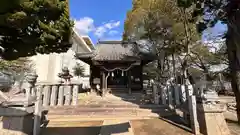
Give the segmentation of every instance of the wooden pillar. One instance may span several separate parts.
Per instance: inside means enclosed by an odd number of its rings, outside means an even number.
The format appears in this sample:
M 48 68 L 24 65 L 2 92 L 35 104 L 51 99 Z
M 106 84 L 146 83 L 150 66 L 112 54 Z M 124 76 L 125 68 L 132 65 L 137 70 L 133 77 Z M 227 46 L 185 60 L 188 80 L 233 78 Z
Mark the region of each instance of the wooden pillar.
M 143 67 L 141 63 L 140 70 L 140 81 L 141 85 L 140 83 L 141 87 L 142 93 L 144 93 L 143 84 Z
M 102 85 L 101 83 L 102 89 L 102 96 L 105 96 L 106 92 L 105 81 L 106 83 L 106 78 L 104 70 L 101 71 L 102 79 L 102 83 L 101 81 Z
M 90 65 L 90 76 L 89 81 L 91 89 L 93 88 L 93 67 L 94 66 Z
M 131 69 L 129 69 L 128 72 L 128 93 L 131 94 L 132 93 L 131 88 Z

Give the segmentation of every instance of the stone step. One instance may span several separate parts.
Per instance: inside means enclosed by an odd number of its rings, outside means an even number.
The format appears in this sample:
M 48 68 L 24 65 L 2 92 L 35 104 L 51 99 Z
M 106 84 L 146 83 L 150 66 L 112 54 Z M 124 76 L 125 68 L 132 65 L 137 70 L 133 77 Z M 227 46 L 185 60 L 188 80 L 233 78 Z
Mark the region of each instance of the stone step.
M 69 106 L 60 106 L 46 107 L 49 109 L 69 109 L 84 108 L 82 109 L 87 108 L 134 108 L 149 109 L 158 109 L 167 108 L 167 106 L 166 105 L 162 105 L 148 104 L 137 105 L 135 104 L 96 104 L 92 105 L 85 105 Z
M 116 107 L 111 106 L 113 107 L 73 107 L 58 107 L 49 109 L 48 114 L 50 115 L 52 114 L 57 115 L 55 114 L 62 115 L 68 114 L 73 115 L 78 115 L 91 114 L 95 113 L 94 114 L 98 113 L 99 114 L 107 114 L 107 115 L 111 113 L 119 114 L 124 113 L 157 113 L 157 114 L 169 111 L 169 110 L 167 107 L 163 106 L 153 106 L 152 108 L 148 107 L 143 108 L 127 107 L 118 107 L 114 106 Z
M 68 122 L 74 122 L 87 121 L 91 121 L 108 120 L 114 120 L 119 119 L 117 120 L 126 119 L 131 120 L 146 119 L 159 118 L 159 115 L 151 113 L 147 114 L 140 114 L 136 115 L 122 114 L 121 116 L 117 116 L 116 114 L 107 115 L 107 116 L 103 114 L 101 115 L 97 114 L 99 115 L 48 115 L 47 118 L 49 121 L 48 125 L 55 125 L 59 123 L 57 122 L 63 122 L 61 123 Z M 165 115 L 169 115 L 171 114 L 167 114 Z
M 72 121 L 96 120 L 115 119 L 139 119 L 152 118 L 168 116 L 172 115 L 175 113 L 172 111 L 165 111 L 164 109 L 160 110 L 157 111 L 159 112 L 152 112 L 148 110 L 128 110 L 122 109 L 124 110 L 117 109 L 119 110 L 114 110 L 108 111 L 104 110 L 96 111 L 80 111 L 70 110 L 59 112 L 54 111 L 50 111 L 47 117 L 50 121 Z
M 78 110 L 74 109 L 76 110 L 51 110 L 47 113 L 50 115 L 67 115 L 65 114 L 72 115 L 89 115 L 93 114 L 102 115 L 102 114 L 107 115 L 116 114 L 114 115 L 130 114 L 128 115 L 133 114 L 138 114 L 142 113 L 146 114 L 150 113 L 161 114 L 167 112 L 164 110 L 157 110 L 141 109 L 92 109 L 82 110 Z

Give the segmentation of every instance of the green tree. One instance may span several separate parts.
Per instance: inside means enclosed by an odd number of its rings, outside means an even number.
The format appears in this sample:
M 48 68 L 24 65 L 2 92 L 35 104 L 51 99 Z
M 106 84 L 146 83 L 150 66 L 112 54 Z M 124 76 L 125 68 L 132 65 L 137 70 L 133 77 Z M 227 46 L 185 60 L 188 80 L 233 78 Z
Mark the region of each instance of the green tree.
M 74 75 L 79 77 L 84 76 L 84 71 L 85 71 L 83 66 L 82 66 L 78 63 L 73 67 L 73 71 Z
M 52 52 L 56 52 L 58 53 L 67 51 L 69 47 L 71 47 L 70 37 L 71 35 L 71 28 L 73 25 L 69 18 L 68 0 L 6 0 L 1 0 L 0 3 L 0 37 L 1 35 L 0 44 L 1 51 L 0 55 L 3 59 L 10 60 L 14 60 L 20 57 L 24 57 L 29 56 L 36 55 L 36 53 L 47 54 Z
M 29 58 L 19 58 L 19 59 L 11 61 L 7 61 L 7 60 L 0 59 L 0 71 L 10 73 L 10 74 L 13 78 L 15 82 L 15 83 L 19 83 L 19 85 L 22 85 L 24 78 L 27 72 L 32 72 L 30 71 L 34 70 L 34 66 L 32 62 Z
M 192 6 L 196 7 L 194 9 L 193 16 L 192 20 L 197 20 L 198 22 L 197 27 L 199 32 L 201 32 L 205 30 L 205 29 L 209 27 L 213 27 L 217 22 L 221 21 L 221 22 L 226 24 L 227 26 L 227 31 L 225 36 L 226 40 L 227 51 L 229 62 L 229 66 L 231 75 L 231 79 L 232 89 L 235 94 L 236 98 L 237 106 L 237 110 L 238 124 L 240 124 L 240 62 L 239 64 L 240 58 L 240 44 L 239 46 L 240 40 L 240 5 L 239 0 L 178 0 L 178 6 L 183 8 L 187 8 L 191 6 Z
M 11 72 L 19 73 L 22 72 L 26 72 L 30 70 L 31 70 L 33 65 L 31 64 L 31 60 L 30 60 L 27 58 L 19 58 L 19 59 L 11 61 L 7 61 L 7 60 L 0 59 L 0 70 L 3 70 L 1 71 L 5 70 Z
M 177 0 L 137 0 L 133 2 L 133 8 L 128 12 L 127 17 L 125 21 L 125 29 L 123 37 L 124 40 L 147 40 L 150 45 L 150 50 L 155 51 L 158 56 L 158 64 L 159 75 L 163 78 L 170 75 L 169 73 L 165 75 L 163 75 L 169 71 L 170 61 L 168 57 L 172 55 L 174 60 L 170 60 L 174 63 L 172 64 L 175 65 L 175 56 L 184 55 L 184 60 L 181 59 L 182 71 L 184 75 L 185 85 L 187 82 L 187 75 L 186 71 L 188 66 L 187 62 L 189 59 L 189 46 L 194 43 L 200 39 L 200 37 L 196 31 L 195 24 L 189 21 L 192 11 L 190 7 L 188 10 L 177 7 Z M 173 73 L 174 75 L 176 70 L 174 70 Z M 185 52 L 185 54 L 182 53 Z

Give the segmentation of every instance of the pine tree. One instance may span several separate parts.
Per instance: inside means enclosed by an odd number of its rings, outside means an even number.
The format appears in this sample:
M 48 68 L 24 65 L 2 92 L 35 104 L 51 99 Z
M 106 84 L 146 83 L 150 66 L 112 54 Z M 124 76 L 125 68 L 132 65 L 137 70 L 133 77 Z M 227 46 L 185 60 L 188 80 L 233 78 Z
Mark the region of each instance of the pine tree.
M 78 62 L 73 69 L 73 72 L 75 76 L 78 76 L 78 78 L 82 76 L 84 76 L 84 68 L 85 67 L 81 66 Z
M 70 39 L 71 33 L 71 28 L 73 25 L 69 18 L 69 14 L 68 1 L 66 0 L 4 0 L 0 0 L 0 35 L 1 37 L 0 42 L 0 46 L 1 50 L 0 55 L 3 59 L 10 60 L 14 60 L 23 57 L 35 55 L 38 53 L 43 54 L 47 54 L 52 52 L 56 52 L 58 53 L 67 51 L 71 45 Z

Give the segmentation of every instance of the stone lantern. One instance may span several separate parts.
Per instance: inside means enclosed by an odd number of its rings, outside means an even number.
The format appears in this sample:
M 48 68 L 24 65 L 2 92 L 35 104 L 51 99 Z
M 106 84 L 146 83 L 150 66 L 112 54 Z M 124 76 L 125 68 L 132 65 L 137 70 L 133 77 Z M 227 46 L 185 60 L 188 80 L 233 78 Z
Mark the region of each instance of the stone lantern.
M 32 72 L 34 73 L 28 73 L 26 77 L 27 82 L 29 83 L 30 87 L 34 87 L 37 81 L 38 75 L 37 76 L 36 72 Z
M 70 82 L 70 80 L 73 76 L 69 73 L 69 71 L 67 67 L 64 67 L 62 70 L 62 72 L 58 74 L 58 78 L 59 76 L 60 78 L 65 80 L 65 82 Z
M 28 73 L 26 77 L 26 81 L 27 81 L 29 86 L 27 90 L 26 91 L 26 97 L 29 101 L 29 99 L 31 95 L 31 90 L 34 88 L 37 81 L 38 75 L 37 76 L 36 72 L 31 72 L 33 73 Z

